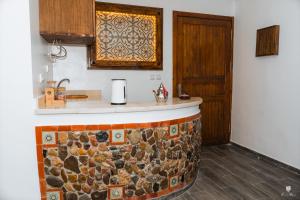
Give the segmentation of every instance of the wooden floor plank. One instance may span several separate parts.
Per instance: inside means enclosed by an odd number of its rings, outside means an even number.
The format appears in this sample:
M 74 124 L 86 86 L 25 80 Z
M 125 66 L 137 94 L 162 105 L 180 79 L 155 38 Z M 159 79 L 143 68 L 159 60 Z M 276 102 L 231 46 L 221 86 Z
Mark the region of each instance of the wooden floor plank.
M 222 145 L 218 146 L 204 147 L 201 156 L 200 167 L 197 179 L 192 187 L 188 191 L 173 200 L 276 200 L 282 199 L 281 195 L 285 190 L 286 186 L 292 186 L 292 192 L 297 196 L 293 199 L 300 199 L 300 175 L 292 172 L 288 169 L 283 168 L 269 161 L 261 160 L 260 157 L 253 153 L 232 145 Z

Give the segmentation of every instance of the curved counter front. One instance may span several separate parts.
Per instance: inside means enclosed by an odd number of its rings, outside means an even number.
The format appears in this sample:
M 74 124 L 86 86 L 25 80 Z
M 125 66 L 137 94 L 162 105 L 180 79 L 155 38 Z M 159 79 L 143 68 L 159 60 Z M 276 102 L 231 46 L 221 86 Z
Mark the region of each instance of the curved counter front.
M 136 106 L 132 111 L 78 114 L 72 113 L 57 113 L 37 115 L 36 138 L 39 176 L 40 180 L 41 199 L 52 200 L 71 200 L 128 199 L 149 199 L 154 198 L 163 199 L 180 193 L 190 186 L 197 176 L 201 143 L 201 128 L 199 104 L 202 102 L 201 97 L 187 101 L 173 100 L 177 105 L 170 104 L 162 109 L 154 109 L 155 105 L 152 109 L 136 111 Z

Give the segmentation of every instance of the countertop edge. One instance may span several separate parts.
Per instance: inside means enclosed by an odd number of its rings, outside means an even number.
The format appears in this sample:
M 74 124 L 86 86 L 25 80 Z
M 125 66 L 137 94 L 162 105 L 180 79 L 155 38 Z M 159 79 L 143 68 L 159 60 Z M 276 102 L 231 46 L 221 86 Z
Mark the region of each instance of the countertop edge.
M 82 107 L 74 108 L 76 107 L 53 109 L 35 109 L 34 113 L 36 114 L 34 115 L 50 115 L 73 114 L 101 114 L 122 113 L 145 112 L 159 111 L 170 110 L 183 109 L 181 108 L 193 107 L 202 104 L 203 100 L 202 98 L 198 97 L 194 97 L 189 100 L 180 100 L 176 98 L 171 99 L 176 102 L 175 103 L 169 102 L 165 104 L 157 104 L 153 103 L 152 105 L 148 105 L 148 104 L 143 105 L 140 103 L 141 105 L 133 105 L 117 106 L 113 107 L 109 106 L 107 108 L 103 107 Z M 111 104 L 106 104 L 109 105 Z

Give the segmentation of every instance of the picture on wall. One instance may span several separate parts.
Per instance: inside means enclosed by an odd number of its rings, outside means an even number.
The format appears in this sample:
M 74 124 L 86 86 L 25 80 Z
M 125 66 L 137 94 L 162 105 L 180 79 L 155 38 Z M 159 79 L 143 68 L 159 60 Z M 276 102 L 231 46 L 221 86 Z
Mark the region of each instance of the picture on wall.
M 91 68 L 94 69 L 137 69 L 143 70 L 154 69 L 158 70 L 162 69 L 162 49 L 163 11 L 161 8 L 156 8 L 106 3 L 96 2 L 96 39 L 94 43 L 90 48 Z
M 279 51 L 279 35 L 280 27 L 279 25 L 275 25 L 273 26 L 272 26 L 260 29 L 257 30 L 257 34 L 256 53 L 256 57 L 274 55 L 278 55 Z

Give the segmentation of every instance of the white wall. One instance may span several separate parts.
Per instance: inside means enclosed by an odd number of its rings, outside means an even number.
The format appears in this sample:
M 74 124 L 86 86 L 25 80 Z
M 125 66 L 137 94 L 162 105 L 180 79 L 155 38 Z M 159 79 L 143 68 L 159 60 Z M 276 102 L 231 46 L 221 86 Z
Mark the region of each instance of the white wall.
M 39 19 L 38 0 L 31 0 L 29 1 L 30 7 L 30 17 L 31 39 L 31 43 L 32 49 L 31 47 L 32 61 L 32 69 L 33 93 L 34 97 L 41 95 L 41 93 L 48 80 L 52 80 L 53 78 L 53 71 L 52 64 L 48 58 L 47 54 L 48 52 L 48 43 L 40 36 L 39 31 Z M 40 73 L 44 79 L 44 80 L 41 84 L 39 81 L 39 77 Z M 46 66 L 48 66 L 48 73 L 46 70 Z
M 0 92 L 0 200 L 36 200 L 40 199 L 38 176 L 35 146 L 35 139 L 33 123 L 33 116 L 34 102 L 32 93 L 33 89 L 32 80 L 31 45 L 29 6 L 29 1 L 19 0 L 1 0 L 0 3 Z
M 300 59 L 300 28 L 299 24 L 300 16 L 300 0 L 237 0 L 236 4 L 235 31 L 234 72 L 232 127 L 232 141 L 300 169 Z M 268 26 L 275 24 L 280 24 L 280 45 L 279 56 L 255 57 L 256 33 L 256 29 Z
M 164 49 L 163 53 L 164 57 L 163 63 L 164 71 L 131 71 L 91 70 L 87 70 L 86 47 L 68 47 L 68 58 L 55 64 L 54 69 L 54 79 L 57 80 L 67 77 L 71 79 L 70 89 L 101 89 L 105 99 L 109 100 L 111 91 L 111 78 L 126 78 L 128 82 L 128 97 L 129 101 L 149 101 L 154 100 L 152 90 L 157 88 L 162 80 L 165 83 L 172 97 L 172 11 L 174 10 L 225 15 L 234 16 L 234 0 L 152 0 L 111 0 L 107 2 L 157 7 L 164 8 L 164 32 L 163 36 L 164 44 L 163 43 Z M 152 74 L 161 76 L 161 80 L 150 81 L 150 75 Z

